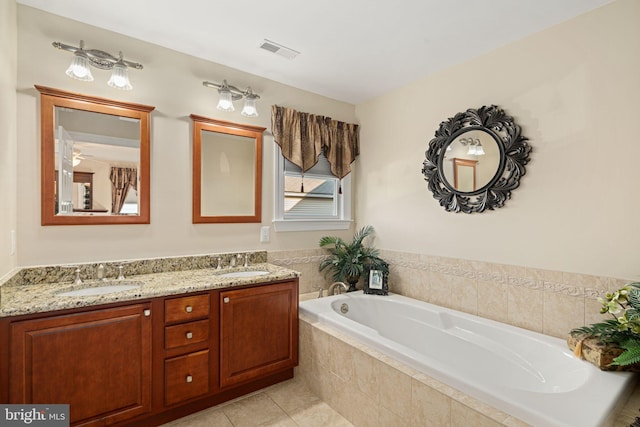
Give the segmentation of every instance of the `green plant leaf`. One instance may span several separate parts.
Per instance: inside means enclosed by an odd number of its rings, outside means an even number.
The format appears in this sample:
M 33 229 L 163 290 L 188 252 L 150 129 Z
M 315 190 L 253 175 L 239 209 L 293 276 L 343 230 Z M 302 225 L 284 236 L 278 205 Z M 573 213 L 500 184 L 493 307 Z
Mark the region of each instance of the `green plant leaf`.
M 632 287 L 627 296 L 627 300 L 630 306 L 634 309 L 638 311 L 640 311 L 640 289 L 636 287 Z
M 617 357 L 613 359 L 613 363 L 611 365 L 625 366 L 634 364 L 640 362 L 640 341 L 637 339 L 629 339 L 619 344 L 625 351 Z

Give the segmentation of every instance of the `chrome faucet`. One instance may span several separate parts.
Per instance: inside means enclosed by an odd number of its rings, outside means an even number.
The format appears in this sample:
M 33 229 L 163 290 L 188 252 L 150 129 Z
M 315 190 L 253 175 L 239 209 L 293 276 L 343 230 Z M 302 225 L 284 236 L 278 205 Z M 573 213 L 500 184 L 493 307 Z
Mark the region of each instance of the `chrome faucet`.
M 247 255 L 246 253 L 244 256 L 244 262 L 243 267 L 248 267 L 249 257 L 248 253 Z
M 239 255 L 238 256 L 234 256 L 232 255 L 230 259 L 229 267 L 234 267 L 236 266 L 237 258 Z
M 217 257 L 217 265 L 216 270 L 220 270 L 221 268 L 221 263 L 222 259 L 221 257 Z
M 102 281 L 106 280 L 105 277 L 105 268 L 103 264 L 100 264 L 97 269 L 97 280 Z
M 330 285 L 327 291 L 327 295 L 330 296 L 335 294 L 335 289 L 338 288 L 338 294 L 342 294 L 341 290 L 347 291 L 348 290 L 348 286 L 343 282 L 334 282 L 334 283 Z

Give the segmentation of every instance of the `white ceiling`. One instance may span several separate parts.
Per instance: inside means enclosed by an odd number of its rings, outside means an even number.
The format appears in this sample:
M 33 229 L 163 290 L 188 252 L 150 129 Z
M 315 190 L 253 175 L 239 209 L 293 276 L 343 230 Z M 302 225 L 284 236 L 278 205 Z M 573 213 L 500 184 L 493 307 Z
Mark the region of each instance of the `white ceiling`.
M 358 104 L 427 75 L 464 61 L 610 2 L 611 0 L 325 0 L 318 1 L 292 0 L 100 0 L 16 0 L 20 3 L 179 51 L 338 100 Z M 258 48 L 264 38 L 301 52 L 297 58 L 290 60 Z M 242 87 L 243 82 L 230 82 Z

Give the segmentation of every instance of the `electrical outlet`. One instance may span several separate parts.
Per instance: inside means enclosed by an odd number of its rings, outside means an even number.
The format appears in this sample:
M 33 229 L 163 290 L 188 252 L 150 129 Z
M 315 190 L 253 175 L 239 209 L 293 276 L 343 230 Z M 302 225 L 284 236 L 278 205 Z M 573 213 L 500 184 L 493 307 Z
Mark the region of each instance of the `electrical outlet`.
M 268 226 L 262 226 L 260 230 L 260 242 L 262 243 L 266 243 L 270 241 L 270 227 Z

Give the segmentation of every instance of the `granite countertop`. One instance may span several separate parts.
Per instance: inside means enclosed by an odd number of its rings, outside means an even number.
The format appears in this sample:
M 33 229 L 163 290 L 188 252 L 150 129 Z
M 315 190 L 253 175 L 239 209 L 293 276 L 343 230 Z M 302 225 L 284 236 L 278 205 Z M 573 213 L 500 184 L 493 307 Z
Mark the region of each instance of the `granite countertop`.
M 85 281 L 81 286 L 69 282 L 56 283 L 25 284 L 17 286 L 0 286 L 0 318 L 5 317 L 82 307 L 126 301 L 132 301 L 157 297 L 262 283 L 299 277 L 299 272 L 271 264 L 262 263 L 244 267 L 218 270 L 214 268 L 208 268 L 135 275 L 122 280 L 110 279 L 103 281 Z M 94 287 L 116 285 L 137 285 L 134 289 L 98 295 L 80 296 L 60 296 L 59 293 Z M 270 272 L 259 276 L 239 277 L 220 277 L 221 274 L 232 272 L 259 270 Z

